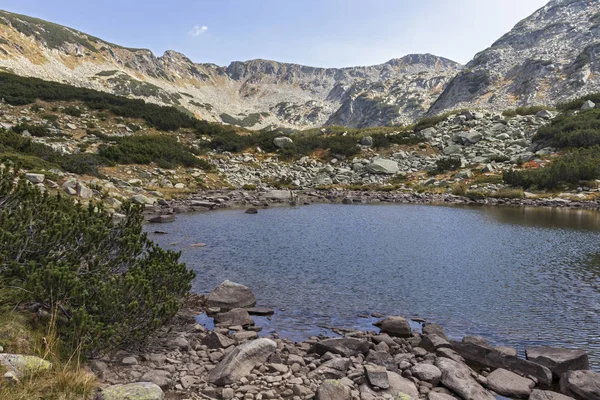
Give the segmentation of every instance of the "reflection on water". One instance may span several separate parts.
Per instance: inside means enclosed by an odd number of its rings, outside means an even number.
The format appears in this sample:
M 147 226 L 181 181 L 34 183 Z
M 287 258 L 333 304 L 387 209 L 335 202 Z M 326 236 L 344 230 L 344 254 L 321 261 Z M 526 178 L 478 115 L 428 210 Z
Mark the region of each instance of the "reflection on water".
M 307 207 L 260 210 L 258 215 L 249 215 L 237 210 L 179 217 L 176 222 L 160 226 L 170 234 L 153 236 L 161 245 L 182 251 L 182 259 L 199 274 L 192 289 L 205 294 L 226 278 L 253 288 L 260 305 L 276 308 L 275 316 L 265 324 L 265 331 L 300 340 L 317 333 L 328 333 L 317 325 L 372 329 L 373 320 L 358 317 L 373 312 L 419 317 L 442 324 L 453 339 L 468 335 L 482 335 L 493 343 L 515 346 L 522 354 L 526 345 L 550 345 L 586 348 L 596 369 L 600 364 L 600 214 L 592 211 L 524 208 L 422 206 L 418 205 L 374 206 L 315 205 Z M 197 242 L 208 243 L 204 248 L 190 247 Z

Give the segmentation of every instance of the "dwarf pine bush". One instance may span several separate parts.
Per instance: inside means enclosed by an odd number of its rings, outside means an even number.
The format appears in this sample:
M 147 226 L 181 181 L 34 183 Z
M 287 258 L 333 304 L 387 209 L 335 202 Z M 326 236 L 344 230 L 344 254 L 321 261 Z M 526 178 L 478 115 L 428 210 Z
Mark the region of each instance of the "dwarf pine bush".
M 179 253 L 162 249 L 148 239 L 142 228 L 143 217 L 139 208 L 126 203 L 121 211 L 126 217 L 120 222 L 113 222 L 112 216 L 97 203 L 86 207 L 76 204 L 69 198 L 44 193 L 5 167 L 0 172 L 0 279 L 13 295 L 9 300 L 1 296 L 2 301 L 19 302 L 26 305 L 36 303 L 49 312 L 55 312 L 60 321 L 59 333 L 67 345 L 80 346 L 89 354 L 141 341 L 150 333 L 161 326 L 178 312 L 181 300 L 191 287 L 191 282 L 195 275 L 179 262 Z

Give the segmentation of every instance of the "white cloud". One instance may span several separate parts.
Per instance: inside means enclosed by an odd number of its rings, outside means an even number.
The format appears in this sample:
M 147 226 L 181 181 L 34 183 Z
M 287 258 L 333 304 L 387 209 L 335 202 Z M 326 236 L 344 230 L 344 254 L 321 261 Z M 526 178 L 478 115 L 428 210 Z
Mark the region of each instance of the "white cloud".
M 191 36 L 197 37 L 204 33 L 208 30 L 208 27 L 206 26 L 195 25 L 190 31 L 189 34 Z

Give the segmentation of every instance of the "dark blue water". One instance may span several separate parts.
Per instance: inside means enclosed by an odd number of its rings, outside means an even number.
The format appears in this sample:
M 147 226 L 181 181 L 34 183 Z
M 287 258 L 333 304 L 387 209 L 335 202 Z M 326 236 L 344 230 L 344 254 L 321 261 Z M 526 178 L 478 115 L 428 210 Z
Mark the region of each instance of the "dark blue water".
M 165 247 L 182 251 L 182 259 L 199 274 L 192 290 L 205 294 L 226 278 L 247 285 L 256 293 L 259 305 L 275 308 L 277 312 L 266 324 L 266 331 L 299 340 L 316 333 L 329 333 L 317 325 L 369 329 L 374 319 L 358 317 L 372 312 L 421 318 L 444 325 L 449 336 L 481 335 L 493 343 L 517 347 L 521 352 L 529 345 L 552 345 L 587 349 L 596 370 L 600 365 L 600 213 L 590 211 L 485 207 L 467 208 L 411 205 L 375 206 L 313 205 L 307 207 L 260 210 L 258 215 L 249 215 L 237 210 L 180 216 L 175 223 L 146 227 L 150 232 L 156 229 L 168 231 L 168 235 L 149 235 Z M 199 242 L 206 243 L 206 247 L 190 247 Z

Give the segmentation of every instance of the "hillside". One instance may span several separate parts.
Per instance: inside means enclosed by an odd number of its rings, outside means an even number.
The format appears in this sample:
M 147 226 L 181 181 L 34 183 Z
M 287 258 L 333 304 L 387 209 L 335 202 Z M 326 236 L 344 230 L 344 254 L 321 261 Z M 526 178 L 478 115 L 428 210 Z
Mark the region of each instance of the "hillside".
M 412 122 L 424 114 L 450 79 L 462 67 L 455 62 L 428 54 L 407 56 L 374 66 L 346 68 L 317 68 L 265 60 L 233 62 L 227 67 L 194 63 L 184 55 L 174 51 L 167 51 L 159 57 L 144 49 L 128 49 L 72 29 L 30 17 L 0 11 L 0 67 L 18 75 L 36 77 L 143 99 L 156 103 L 184 108 L 202 119 L 233 124 L 253 129 L 259 129 L 271 125 L 295 128 L 306 128 L 327 125 L 343 125 L 363 127 Z

